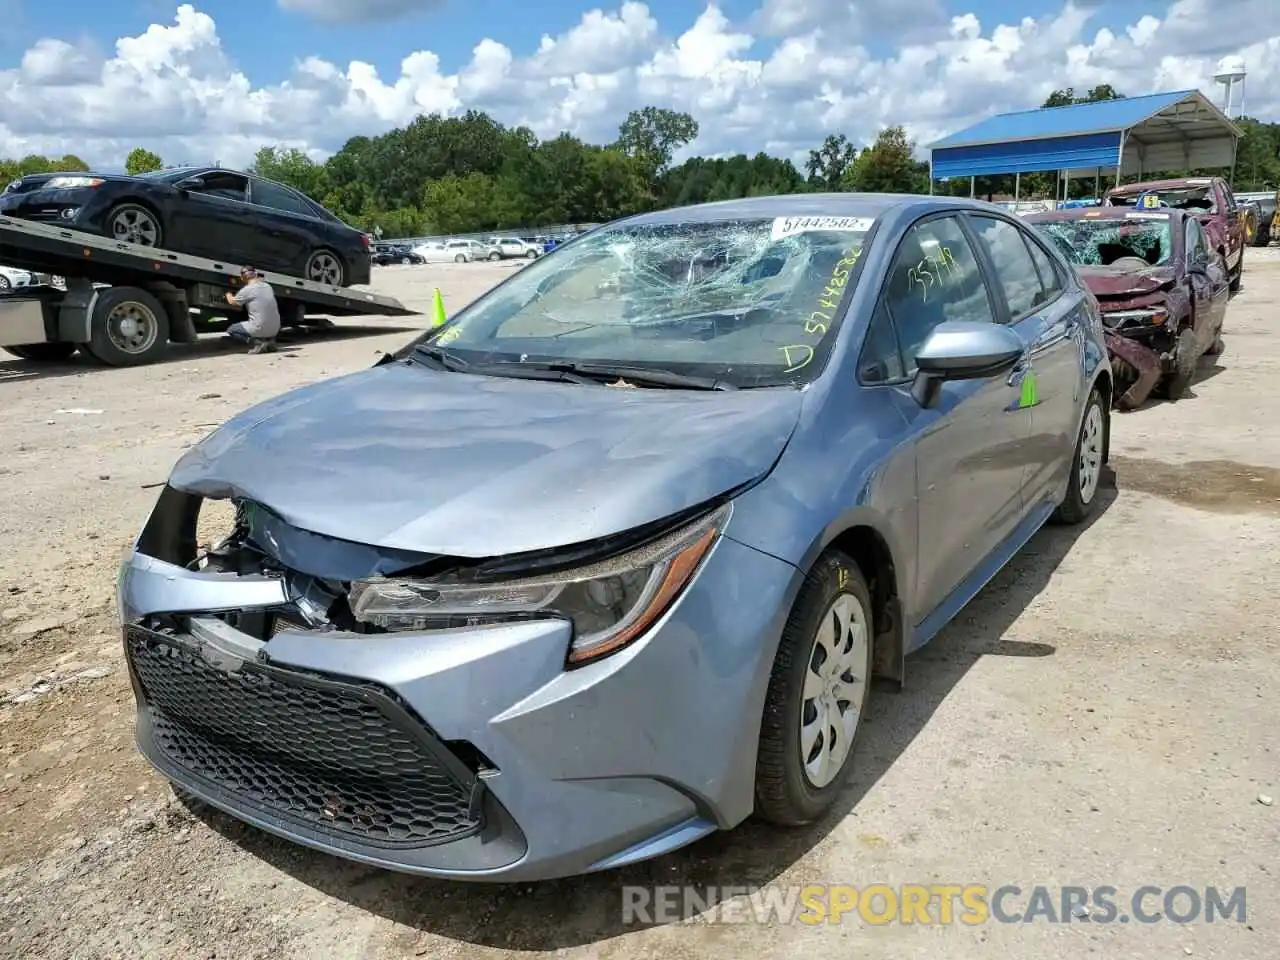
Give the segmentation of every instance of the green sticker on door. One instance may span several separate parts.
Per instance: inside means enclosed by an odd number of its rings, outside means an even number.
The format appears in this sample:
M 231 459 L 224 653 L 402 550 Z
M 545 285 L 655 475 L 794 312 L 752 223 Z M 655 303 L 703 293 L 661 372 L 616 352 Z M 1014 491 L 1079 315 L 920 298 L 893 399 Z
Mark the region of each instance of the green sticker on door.
M 1021 392 L 1017 408 L 1029 408 L 1038 404 L 1038 393 L 1035 370 L 1030 368 L 1026 373 L 1021 382 Z

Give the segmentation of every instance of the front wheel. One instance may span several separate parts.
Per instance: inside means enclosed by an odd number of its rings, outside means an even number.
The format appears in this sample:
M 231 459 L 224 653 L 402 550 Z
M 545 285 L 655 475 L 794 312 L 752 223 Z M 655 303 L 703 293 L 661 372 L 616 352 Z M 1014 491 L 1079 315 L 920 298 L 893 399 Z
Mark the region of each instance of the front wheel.
M 467 257 L 463 254 L 458 254 L 455 258 L 455 263 L 463 263 L 467 262 Z
M 1238 292 L 1241 288 L 1242 282 L 1244 253 L 1242 248 L 1234 275 L 1229 274 L 1229 292 L 1233 294 Z
M 338 287 L 342 286 L 345 278 L 345 272 L 342 262 L 337 255 L 326 249 L 322 249 L 312 252 L 307 261 L 305 269 L 305 276 L 308 280 Z
M 755 791 L 755 810 L 763 819 L 786 827 L 811 823 L 829 810 L 852 770 L 853 749 L 869 699 L 871 685 L 873 621 L 869 589 L 859 567 L 844 553 L 832 549 L 820 556 L 806 578 L 784 628 L 766 695 L 758 752 Z
M 1165 389 L 1167 398 L 1171 401 L 1178 401 L 1190 387 L 1194 378 L 1199 357 L 1197 350 L 1197 338 L 1193 328 L 1187 327 L 1180 332 L 1175 347 L 1175 370 L 1170 376 Z
M 495 250 L 488 255 L 488 260 L 492 261 L 496 261 L 501 259 L 501 254 Z
M 1072 525 L 1082 523 L 1093 511 L 1100 482 L 1106 444 L 1108 415 L 1099 392 L 1095 389 L 1090 393 L 1082 421 L 1072 462 L 1066 496 L 1056 509 L 1053 519 L 1060 523 Z
M 401 259 L 400 263 L 405 266 L 411 265 L 412 261 L 409 257 L 405 257 Z
M 525 255 L 527 259 L 535 259 L 538 255 L 537 250 L 529 249 Z
M 5 276 L 0 274 L 0 292 L 8 292 L 12 287 L 10 280 Z
M 115 240 L 150 247 L 158 247 L 162 246 L 163 232 L 157 216 L 143 206 L 133 203 L 122 203 L 113 208 L 108 214 L 106 220 L 108 234 Z

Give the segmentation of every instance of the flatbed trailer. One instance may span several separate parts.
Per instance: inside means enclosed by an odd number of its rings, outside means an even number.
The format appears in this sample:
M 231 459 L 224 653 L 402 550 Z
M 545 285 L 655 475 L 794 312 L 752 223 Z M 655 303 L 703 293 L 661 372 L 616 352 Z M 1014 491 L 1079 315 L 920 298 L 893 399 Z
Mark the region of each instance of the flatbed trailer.
M 192 312 L 223 316 L 231 313 L 224 296 L 238 284 L 241 265 L 120 241 L 51 224 L 0 216 L 0 263 L 63 280 L 63 284 L 18 288 L 0 296 L 0 349 L 33 362 L 68 360 L 78 349 L 111 367 L 148 364 L 163 355 L 169 342 L 194 343 L 201 332 Z M 274 288 L 284 326 L 304 326 L 314 317 L 418 315 L 393 298 L 276 273 L 263 272 L 264 279 Z

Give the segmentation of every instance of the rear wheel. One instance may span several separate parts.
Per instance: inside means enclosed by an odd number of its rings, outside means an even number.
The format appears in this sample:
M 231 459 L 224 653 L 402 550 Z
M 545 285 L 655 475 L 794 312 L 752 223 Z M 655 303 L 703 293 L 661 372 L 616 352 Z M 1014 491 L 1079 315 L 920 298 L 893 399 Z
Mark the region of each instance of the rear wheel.
M 6 292 L 11 289 L 12 285 L 9 279 L 5 275 L 0 275 L 0 292 Z
M 496 251 L 492 251 L 488 256 L 488 260 L 492 261 L 496 261 L 501 259 L 501 254 Z
M 1108 415 L 1099 392 L 1095 388 L 1089 396 L 1081 426 L 1072 463 L 1066 495 L 1052 516 L 1056 522 L 1072 525 L 1082 523 L 1093 511 L 1100 482 L 1106 440 Z
M 455 256 L 455 263 L 464 263 L 467 261 L 467 257 L 463 254 L 460 253 Z
M 86 349 L 93 357 L 110 366 L 135 366 L 150 363 L 164 353 L 169 337 L 168 317 L 160 301 L 142 288 L 115 287 L 100 291 L 91 320 L 90 341 Z
M 307 261 L 305 269 L 305 275 L 308 280 L 332 286 L 342 286 L 344 281 L 345 273 L 341 259 L 331 251 L 326 249 L 320 249 L 311 253 Z
M 77 345 L 72 343 L 50 342 L 33 344 L 8 346 L 3 349 L 12 355 L 21 359 L 33 362 L 45 362 L 50 363 L 67 361 L 74 355 L 77 349 Z
M 853 748 L 870 695 L 872 660 L 872 608 L 869 591 L 859 567 L 846 555 L 832 549 L 820 556 L 805 580 L 785 626 L 766 695 L 757 762 L 754 809 L 764 820 L 791 827 L 814 821 L 831 807 L 852 770 Z
M 536 250 L 531 249 L 526 252 L 525 256 L 529 259 L 535 259 L 538 255 Z
M 1265 247 L 1269 245 L 1271 240 L 1271 223 L 1260 226 L 1252 241 L 1252 246 L 1257 247 Z
M 158 247 L 162 245 L 163 234 L 158 217 L 145 207 L 134 203 L 122 203 L 111 209 L 106 218 L 107 232 L 115 240 L 151 247 Z
M 1243 249 L 1242 247 L 1234 274 L 1229 273 L 1229 292 L 1234 293 L 1239 291 L 1241 287 L 1243 270 Z

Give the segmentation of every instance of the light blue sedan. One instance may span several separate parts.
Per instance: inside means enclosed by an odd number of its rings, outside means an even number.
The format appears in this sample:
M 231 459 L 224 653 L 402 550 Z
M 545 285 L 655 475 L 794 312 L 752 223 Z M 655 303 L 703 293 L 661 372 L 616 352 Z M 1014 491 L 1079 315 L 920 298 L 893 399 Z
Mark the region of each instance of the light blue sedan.
M 827 812 L 859 759 L 855 746 L 875 673 L 902 682 L 905 656 L 932 639 L 1048 519 L 1079 524 L 1094 509 L 1107 448 L 1112 382 L 1096 303 L 1057 251 L 1016 218 L 988 204 L 947 198 L 839 194 L 756 198 L 653 213 L 606 225 L 536 261 L 377 367 L 299 389 L 236 416 L 180 460 L 120 574 L 119 603 L 144 755 L 179 787 L 236 816 L 299 843 L 370 864 L 439 877 L 518 881 L 595 871 L 650 858 L 757 815 L 781 825 L 807 824 Z M 205 499 L 233 500 L 237 521 L 215 548 L 198 551 L 195 524 Z

